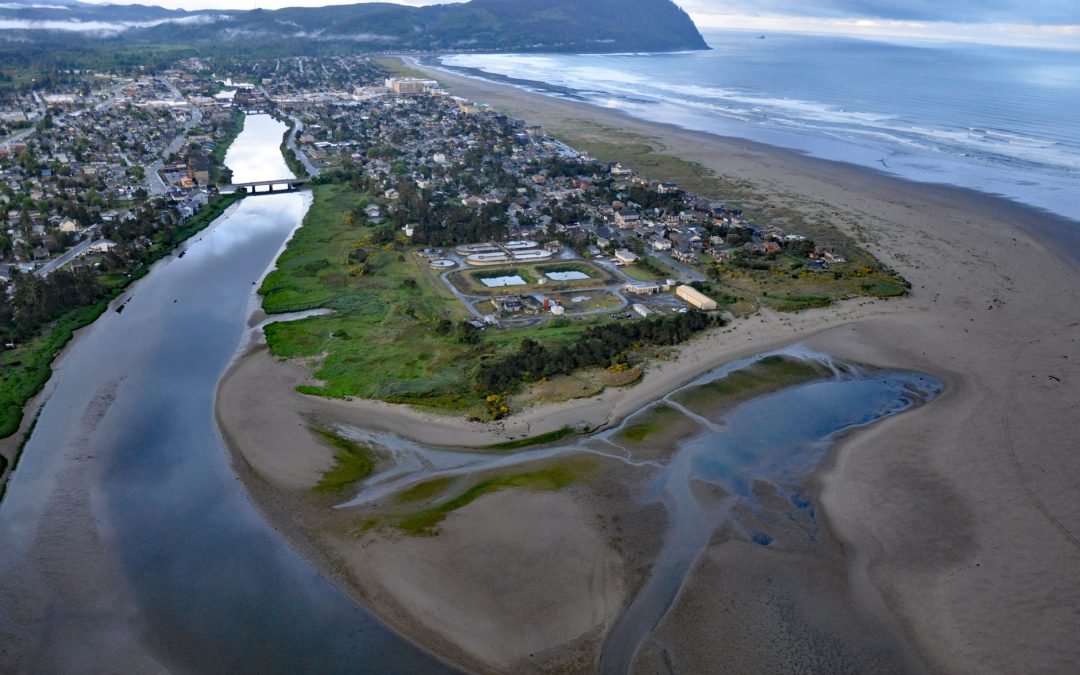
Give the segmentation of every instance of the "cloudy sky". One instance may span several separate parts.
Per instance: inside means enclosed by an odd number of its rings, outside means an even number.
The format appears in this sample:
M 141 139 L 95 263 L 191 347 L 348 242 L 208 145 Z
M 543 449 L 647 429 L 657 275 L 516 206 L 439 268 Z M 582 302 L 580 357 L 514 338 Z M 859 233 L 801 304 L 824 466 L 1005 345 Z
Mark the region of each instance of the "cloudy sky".
M 676 0 L 693 18 L 700 28 L 736 28 L 754 30 L 787 30 L 920 39 L 952 39 L 1011 44 L 1055 44 L 1080 47 L 1080 0 Z M 185 9 L 250 9 L 256 6 L 266 9 L 294 6 L 321 6 L 331 4 L 352 4 L 360 0 L 92 0 L 119 4 L 135 2 Z M 389 0 L 398 4 L 425 5 L 447 0 Z

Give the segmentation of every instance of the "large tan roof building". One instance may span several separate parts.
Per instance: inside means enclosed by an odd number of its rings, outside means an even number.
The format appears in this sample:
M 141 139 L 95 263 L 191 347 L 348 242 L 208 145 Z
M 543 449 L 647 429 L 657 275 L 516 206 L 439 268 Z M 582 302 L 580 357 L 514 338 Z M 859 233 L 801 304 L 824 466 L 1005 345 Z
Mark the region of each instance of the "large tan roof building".
M 676 295 L 684 300 L 696 308 L 703 310 L 715 310 L 718 306 L 717 302 L 688 285 L 680 285 L 676 290 Z

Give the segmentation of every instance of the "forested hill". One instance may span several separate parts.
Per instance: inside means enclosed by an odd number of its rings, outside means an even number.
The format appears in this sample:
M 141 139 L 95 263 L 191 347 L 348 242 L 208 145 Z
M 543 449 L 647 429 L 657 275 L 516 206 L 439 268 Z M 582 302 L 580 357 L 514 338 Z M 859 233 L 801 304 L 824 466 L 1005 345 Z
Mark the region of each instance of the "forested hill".
M 274 10 L 184 12 L 144 6 L 92 5 L 76 2 L 62 8 L 43 3 L 4 3 L 0 8 L 0 39 L 45 41 L 62 32 L 65 38 L 139 40 L 165 44 L 208 42 L 267 45 L 270 41 L 354 44 L 356 49 L 387 50 L 634 52 L 708 49 L 690 17 L 671 0 L 473 0 L 467 3 L 411 7 L 386 3 L 374 3 Z

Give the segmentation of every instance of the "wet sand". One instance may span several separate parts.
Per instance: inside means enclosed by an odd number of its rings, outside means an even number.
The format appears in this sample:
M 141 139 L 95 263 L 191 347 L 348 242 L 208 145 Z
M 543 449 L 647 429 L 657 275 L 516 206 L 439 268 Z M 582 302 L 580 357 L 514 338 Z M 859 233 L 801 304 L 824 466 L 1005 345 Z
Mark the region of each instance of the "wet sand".
M 280 504 L 312 502 L 308 489 L 332 455 L 304 429 L 309 420 L 394 431 L 427 444 L 473 447 L 571 425 L 591 429 L 611 424 L 675 387 L 729 360 L 801 340 L 841 358 L 932 373 L 946 383 L 946 392 L 931 404 L 851 434 L 809 480 L 832 540 L 822 551 L 766 551 L 718 536 L 698 561 L 674 606 L 639 655 L 638 670 L 670 667 L 686 673 L 725 663 L 732 673 L 778 644 L 775 665 L 943 672 L 1064 672 L 1080 659 L 1080 498 L 1080 461 L 1075 433 L 1080 421 L 1080 276 L 1071 256 L 1080 226 L 1028 208 L 965 190 L 904 182 L 882 174 L 749 143 L 637 121 L 613 112 L 438 73 L 452 91 L 557 131 L 584 119 L 646 138 L 664 151 L 726 175 L 757 183 L 794 207 L 837 224 L 912 283 L 910 297 L 886 301 L 852 301 L 795 315 L 761 314 L 693 341 L 675 362 L 651 365 L 642 383 L 583 402 L 532 409 L 494 426 L 448 420 L 378 403 L 317 400 L 292 391 L 307 373 L 256 348 L 236 362 L 219 389 L 217 417 L 258 503 L 305 549 L 336 567 L 335 577 L 391 625 L 468 668 L 496 672 L 522 668 L 532 654 L 535 669 L 595 670 L 604 631 L 644 578 L 663 517 L 613 520 L 619 503 L 637 509 L 633 489 L 602 482 L 550 495 L 506 490 L 449 515 L 437 538 L 412 540 L 357 531 L 348 514 L 314 507 L 292 513 Z M 588 522 L 588 530 L 567 529 L 568 541 L 603 540 L 582 553 L 590 566 L 540 565 L 516 580 L 511 608 L 499 584 L 472 584 L 468 612 L 461 597 L 440 594 L 477 570 L 498 571 L 536 556 L 530 538 L 490 538 L 485 532 L 516 532 L 536 521 L 537 509 Z M 542 606 L 560 587 L 597 589 L 566 631 L 547 631 L 541 644 L 522 624 L 522 607 Z M 561 532 L 549 524 L 537 537 L 555 546 Z M 781 613 L 762 604 L 766 596 L 788 608 Z M 617 492 L 598 506 L 590 492 Z M 730 613 L 709 623 L 726 602 Z M 775 636 L 763 644 L 752 635 Z

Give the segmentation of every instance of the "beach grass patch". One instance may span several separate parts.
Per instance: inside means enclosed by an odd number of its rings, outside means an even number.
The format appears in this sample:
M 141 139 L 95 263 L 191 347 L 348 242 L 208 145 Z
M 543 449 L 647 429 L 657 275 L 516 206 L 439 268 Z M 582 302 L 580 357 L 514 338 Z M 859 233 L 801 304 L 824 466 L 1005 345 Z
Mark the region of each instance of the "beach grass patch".
M 418 483 L 398 493 L 396 497 L 396 501 L 401 504 L 410 504 L 430 501 L 434 498 L 444 493 L 454 480 L 452 477 L 440 477 Z
M 393 519 L 392 524 L 399 530 L 409 535 L 430 536 L 437 534 L 437 527 L 451 512 L 464 507 L 485 495 L 505 489 L 523 489 L 537 491 L 553 491 L 562 489 L 578 481 L 586 474 L 594 469 L 598 463 L 594 460 L 585 459 L 565 462 L 533 471 L 495 475 L 485 478 L 474 484 L 461 493 L 440 504 Z
M 821 364 L 780 355 L 771 355 L 716 380 L 682 390 L 673 396 L 674 400 L 693 412 L 708 418 L 714 418 L 722 411 L 749 399 L 787 387 L 825 377 L 830 372 Z
M 375 467 L 375 455 L 371 449 L 350 439 L 345 438 L 329 430 L 313 427 L 310 429 L 335 449 L 334 464 L 322 477 L 313 490 L 319 493 L 330 494 L 339 494 L 354 484 L 370 475 Z
M 612 440 L 616 443 L 633 452 L 635 457 L 667 457 L 678 445 L 679 441 L 689 438 L 701 432 L 701 427 L 697 422 L 684 414 L 676 408 L 662 403 L 651 407 L 633 416 L 621 430 L 615 434 Z
M 898 297 L 906 294 L 907 290 L 903 285 L 887 281 L 872 282 L 874 283 L 863 284 L 862 288 L 866 291 L 867 294 L 876 297 Z

